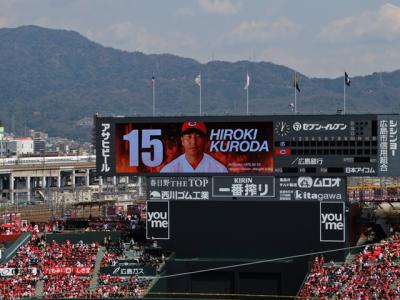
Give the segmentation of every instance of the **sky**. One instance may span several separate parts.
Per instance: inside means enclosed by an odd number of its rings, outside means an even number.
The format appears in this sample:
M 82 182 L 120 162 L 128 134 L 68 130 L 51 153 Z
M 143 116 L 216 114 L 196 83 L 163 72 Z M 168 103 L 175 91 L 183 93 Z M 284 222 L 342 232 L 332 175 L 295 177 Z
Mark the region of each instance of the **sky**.
M 344 69 L 352 76 L 370 74 L 374 72 L 387 72 L 400 69 L 400 1 L 354 0 L 184 0 L 0 0 L 0 28 L 13 28 L 24 25 L 36 25 L 48 28 L 74 30 L 91 40 L 106 46 L 131 52 L 140 51 L 149 54 L 168 53 L 195 59 L 203 63 L 214 60 L 231 61 L 249 60 L 257 62 L 262 61 L 271 62 L 292 68 L 309 77 L 332 78 L 343 76 Z

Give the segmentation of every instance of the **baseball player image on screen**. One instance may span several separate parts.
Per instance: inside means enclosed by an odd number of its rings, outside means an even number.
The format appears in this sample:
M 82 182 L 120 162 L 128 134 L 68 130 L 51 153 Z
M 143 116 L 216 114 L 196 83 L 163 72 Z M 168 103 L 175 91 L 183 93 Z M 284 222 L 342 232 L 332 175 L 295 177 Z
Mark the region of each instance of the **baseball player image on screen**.
M 204 153 L 207 142 L 207 129 L 204 122 L 184 122 L 182 126 L 181 135 L 181 141 L 184 151 L 185 152 L 166 165 L 160 170 L 160 173 L 189 173 L 193 172 L 200 173 L 227 173 L 228 171 L 226 167 L 221 163 L 208 154 Z

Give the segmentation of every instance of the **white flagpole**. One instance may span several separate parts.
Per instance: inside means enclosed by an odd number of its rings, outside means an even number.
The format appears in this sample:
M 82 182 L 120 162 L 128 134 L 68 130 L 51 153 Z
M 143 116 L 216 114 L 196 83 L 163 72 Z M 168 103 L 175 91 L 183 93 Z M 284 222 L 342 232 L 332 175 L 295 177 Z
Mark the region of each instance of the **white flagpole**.
M 153 77 L 152 81 L 153 89 L 152 88 L 153 94 L 153 118 L 155 115 L 155 80 Z
M 296 115 L 297 113 L 297 86 L 296 88 L 297 82 L 297 74 L 295 71 L 294 82 L 294 111 Z
M 202 84 L 201 71 L 200 73 L 200 77 L 199 92 L 199 105 L 200 117 L 202 114 Z
M 343 104 L 343 114 L 346 114 L 346 78 L 345 74 L 347 73 L 344 73 L 343 87 L 344 89 Z
M 249 87 L 247 87 L 246 92 L 246 115 L 250 114 L 249 113 Z
M 246 91 L 246 106 L 247 104 L 246 111 L 246 115 L 250 114 L 249 113 L 249 88 L 247 88 Z
M 248 72 L 246 74 L 246 81 L 244 89 L 246 90 L 246 115 L 250 114 L 249 113 L 249 94 L 250 78 Z

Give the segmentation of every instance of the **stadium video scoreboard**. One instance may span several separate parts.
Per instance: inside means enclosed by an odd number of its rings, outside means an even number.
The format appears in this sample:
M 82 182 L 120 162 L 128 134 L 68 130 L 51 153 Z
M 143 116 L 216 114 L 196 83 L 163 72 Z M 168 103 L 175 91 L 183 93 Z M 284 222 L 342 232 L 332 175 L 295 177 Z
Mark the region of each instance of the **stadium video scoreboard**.
M 100 176 L 128 175 L 174 175 L 200 173 L 217 174 L 226 173 L 233 174 L 309 176 L 397 176 L 400 172 L 400 160 L 398 156 L 398 130 L 400 115 L 390 114 L 384 115 L 366 114 L 364 115 L 295 115 L 249 116 L 244 117 L 232 116 L 216 117 L 159 117 L 155 118 L 119 117 L 101 117 L 96 120 L 97 158 L 97 171 Z M 190 158 L 194 151 L 183 137 L 182 132 L 198 132 L 200 136 L 195 147 L 204 153 L 204 160 L 192 166 Z
M 365 175 L 372 176 L 395 175 L 399 166 L 399 160 L 397 156 L 397 135 L 399 115 L 335 115 L 322 117 L 318 116 L 300 116 L 291 121 L 281 120 L 275 123 L 275 173 L 290 173 L 299 174 L 303 173 L 324 175 L 337 174 L 361 176 Z

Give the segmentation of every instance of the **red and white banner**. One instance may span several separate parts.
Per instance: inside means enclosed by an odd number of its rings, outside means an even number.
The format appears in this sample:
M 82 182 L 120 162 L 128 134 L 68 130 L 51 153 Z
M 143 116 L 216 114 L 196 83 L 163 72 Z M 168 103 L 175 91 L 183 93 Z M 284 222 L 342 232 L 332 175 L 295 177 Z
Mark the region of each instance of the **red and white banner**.
M 89 267 L 75 267 L 74 270 L 74 274 L 79 275 L 90 275 L 91 271 L 91 268 Z
M 91 268 L 89 267 L 45 267 L 44 269 L 44 273 L 48 275 L 66 275 L 70 274 L 81 275 L 90 275 L 91 271 Z

